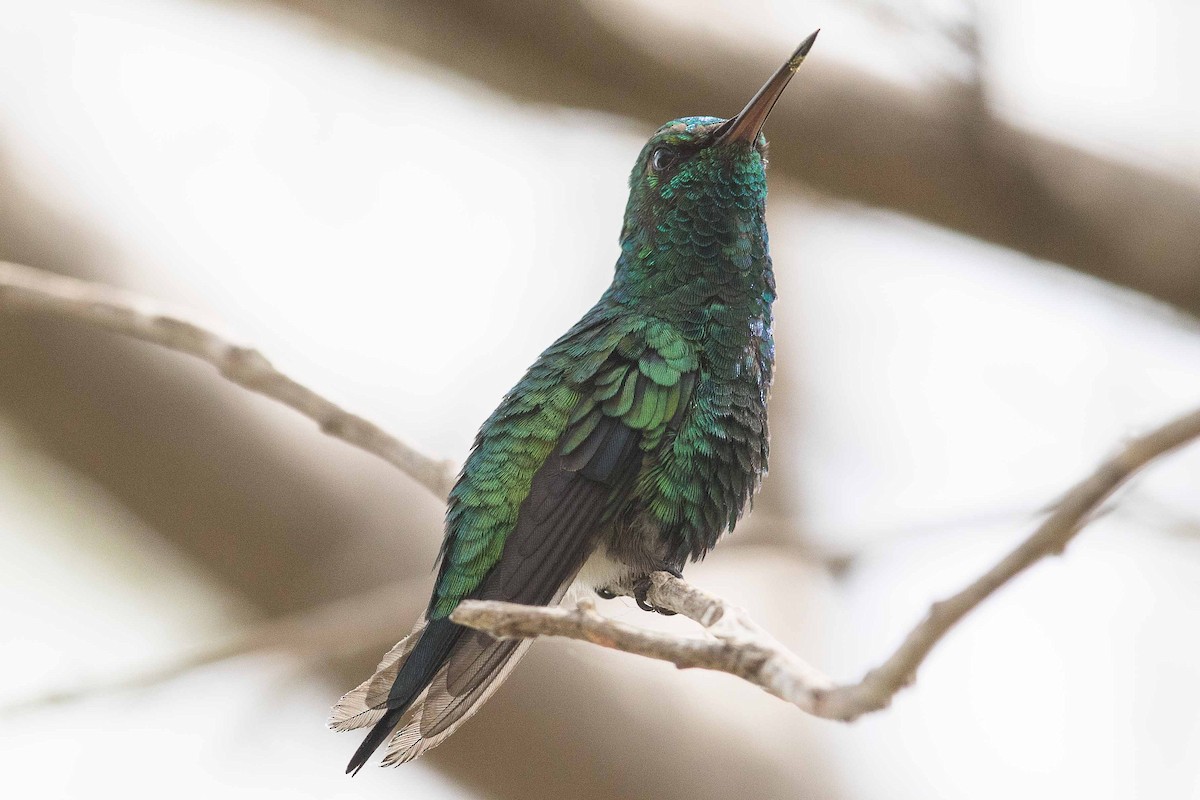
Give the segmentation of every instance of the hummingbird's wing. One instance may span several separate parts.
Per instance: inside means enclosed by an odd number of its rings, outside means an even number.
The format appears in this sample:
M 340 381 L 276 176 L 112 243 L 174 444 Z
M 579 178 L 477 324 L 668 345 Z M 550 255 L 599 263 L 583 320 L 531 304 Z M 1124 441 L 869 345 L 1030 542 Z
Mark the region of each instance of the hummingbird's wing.
M 397 764 L 413 759 L 451 734 L 494 691 L 527 647 L 529 641 L 503 641 L 450 623 L 447 617 L 462 599 L 490 599 L 541 605 L 557 603 L 594 547 L 597 535 L 627 499 L 642 468 L 643 453 L 657 447 L 667 429 L 681 416 L 694 381 L 696 357 L 673 329 L 654 321 L 602 326 L 586 318 L 543 355 L 485 424 L 452 495 L 437 586 L 425 620 L 384 659 L 376 676 L 342 698 L 330 724 L 339 729 L 376 725 L 351 765 L 360 764 L 396 725 L 404 724 L 389 743 L 384 764 Z

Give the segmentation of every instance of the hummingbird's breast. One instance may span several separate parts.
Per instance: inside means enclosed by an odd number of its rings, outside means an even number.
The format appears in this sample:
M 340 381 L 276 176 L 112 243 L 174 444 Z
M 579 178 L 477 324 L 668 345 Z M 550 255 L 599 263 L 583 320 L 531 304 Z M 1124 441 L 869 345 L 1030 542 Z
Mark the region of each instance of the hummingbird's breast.
M 767 402 L 773 374 L 774 348 L 770 307 L 773 294 L 759 290 L 751 297 L 743 294 L 739 303 L 716 299 L 701 307 L 694 307 L 679 328 L 698 356 L 698 372 L 688 405 L 677 429 L 655 451 L 647 453 L 638 490 L 606 540 L 603 554 L 608 561 L 629 565 L 633 576 L 667 566 L 681 569 L 687 561 L 702 558 L 726 530 L 731 530 L 747 508 L 767 469 L 769 450 Z

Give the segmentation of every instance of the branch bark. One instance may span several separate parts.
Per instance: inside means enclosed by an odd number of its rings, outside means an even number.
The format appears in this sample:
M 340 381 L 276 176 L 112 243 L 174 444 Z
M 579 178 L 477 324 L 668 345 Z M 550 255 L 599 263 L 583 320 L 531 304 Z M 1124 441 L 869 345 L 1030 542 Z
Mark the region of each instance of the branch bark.
M 454 481 L 453 463 L 435 460 L 410 447 L 367 420 L 349 412 L 279 371 L 256 349 L 235 342 L 147 298 L 113 288 L 7 262 L 0 262 L 0 307 L 44 312 L 71 319 L 197 357 L 215 367 L 223 377 L 242 387 L 275 400 L 315 421 L 323 433 L 381 457 L 444 501 Z
M 1200 408 L 1134 440 L 1069 491 L 1035 532 L 975 581 L 947 599 L 936 602 L 891 656 L 856 683 L 837 684 L 765 633 L 745 612 L 664 572 L 654 573 L 648 598 L 652 605 L 678 612 L 704 627 L 712 638 L 702 639 L 648 631 L 600 616 L 589 601 L 574 609 L 532 607 L 493 601 L 464 601 L 451 616 L 454 621 L 501 638 L 566 637 L 673 663 L 680 668 L 704 668 L 733 674 L 817 717 L 848 721 L 887 707 L 898 692 L 914 682 L 917 669 L 949 630 L 1000 588 L 1041 559 L 1061 553 L 1099 509 L 1134 474 L 1158 458 L 1200 438 Z

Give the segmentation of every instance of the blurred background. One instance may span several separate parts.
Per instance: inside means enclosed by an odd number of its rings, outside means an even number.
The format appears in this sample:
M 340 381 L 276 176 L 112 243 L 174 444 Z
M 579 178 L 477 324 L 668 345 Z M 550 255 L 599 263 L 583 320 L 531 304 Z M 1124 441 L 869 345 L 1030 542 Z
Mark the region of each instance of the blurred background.
M 685 114 L 733 115 L 804 35 L 821 26 L 821 40 L 771 118 L 770 223 L 779 290 L 772 471 L 750 517 L 688 579 L 741 605 L 798 652 L 840 678 L 855 679 L 890 652 L 931 601 L 957 589 L 1032 529 L 1043 509 L 1123 441 L 1200 403 L 1200 6 L 1188 0 L 929 0 L 741 0 L 3 0 L 0 4 L 0 258 L 129 288 L 217 319 L 301 380 L 439 458 L 461 461 L 479 424 L 537 354 L 592 304 L 610 279 L 629 170 L 642 142 L 662 121 Z M 952 633 L 890 709 L 849 726 L 813 719 L 731 677 L 692 672 L 571 642 L 541 641 L 482 712 L 444 745 L 408 768 L 341 775 L 359 737 L 326 731 L 326 711 L 410 625 L 428 598 L 443 509 L 419 486 L 376 459 L 320 435 L 311 422 L 233 386 L 187 358 L 69 323 L 0 310 L 0 757 L 11 796 L 566 798 L 1200 798 L 1200 492 L 1200 448 L 1155 465 L 1059 558 L 1020 577 Z M 602 609 L 629 622 L 688 630 L 617 599 Z M 278 623 L 312 627 L 299 646 L 271 640 Z

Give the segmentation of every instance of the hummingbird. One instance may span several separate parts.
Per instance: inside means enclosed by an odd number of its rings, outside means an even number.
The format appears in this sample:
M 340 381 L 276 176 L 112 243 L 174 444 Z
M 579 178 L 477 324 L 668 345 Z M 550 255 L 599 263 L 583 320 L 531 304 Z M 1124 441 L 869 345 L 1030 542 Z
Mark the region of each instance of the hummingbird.
M 345 770 L 355 774 L 386 741 L 384 766 L 408 762 L 446 739 L 492 695 L 531 642 L 499 639 L 454 623 L 449 616 L 465 598 L 539 605 L 557 604 L 574 583 L 611 598 L 616 585 L 632 585 L 638 606 L 663 613 L 647 600 L 650 573 L 664 570 L 679 577 L 686 562 L 700 560 L 741 517 L 766 472 L 768 455 L 767 403 L 774 365 L 772 306 L 776 293 L 765 220 L 767 143 L 760 129 L 811 47 L 819 31 L 809 35 L 734 118 L 695 116 L 668 121 L 644 145 L 632 171 L 614 279 L 597 303 L 569 331 L 543 352 L 485 422 L 450 494 L 434 589 L 428 607 L 411 633 L 386 654 L 373 676 L 339 700 L 329 722 L 334 730 L 371 729 Z

